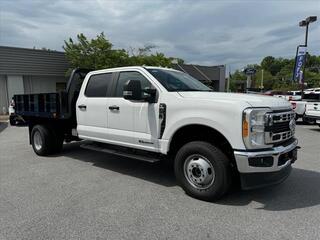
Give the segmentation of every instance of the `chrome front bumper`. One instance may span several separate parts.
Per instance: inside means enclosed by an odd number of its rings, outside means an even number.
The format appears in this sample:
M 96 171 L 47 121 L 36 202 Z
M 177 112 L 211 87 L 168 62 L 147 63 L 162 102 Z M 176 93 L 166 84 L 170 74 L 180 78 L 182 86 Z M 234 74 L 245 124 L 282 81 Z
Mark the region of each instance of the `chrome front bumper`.
M 279 157 L 287 153 L 291 153 L 293 151 L 297 148 L 298 141 L 296 138 L 292 143 L 286 146 L 281 146 L 275 147 L 269 150 L 257 151 L 240 151 L 238 150 L 234 151 L 234 155 L 239 173 L 257 173 L 276 172 L 281 170 L 287 167 L 293 163 L 296 159 L 289 159 L 282 164 L 281 165 L 279 161 Z M 263 157 L 272 157 L 273 161 L 272 166 L 265 167 L 263 166 L 249 166 L 249 159 L 258 159 Z

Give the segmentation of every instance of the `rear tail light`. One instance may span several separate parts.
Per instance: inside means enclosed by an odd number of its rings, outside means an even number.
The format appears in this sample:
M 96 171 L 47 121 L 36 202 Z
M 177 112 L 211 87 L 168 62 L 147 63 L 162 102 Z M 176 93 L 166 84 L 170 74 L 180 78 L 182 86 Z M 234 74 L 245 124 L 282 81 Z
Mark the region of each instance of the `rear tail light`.
M 296 109 L 296 103 L 295 102 L 291 102 L 292 108 L 293 110 Z

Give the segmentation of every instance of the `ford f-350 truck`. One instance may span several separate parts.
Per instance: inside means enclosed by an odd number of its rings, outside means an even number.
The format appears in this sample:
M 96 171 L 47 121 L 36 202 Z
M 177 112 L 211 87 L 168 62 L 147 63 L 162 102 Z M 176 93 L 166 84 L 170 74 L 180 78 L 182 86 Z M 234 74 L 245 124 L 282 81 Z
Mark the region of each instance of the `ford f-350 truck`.
M 319 101 L 309 102 L 306 104 L 306 108 L 305 117 L 306 121 L 313 122 L 319 126 L 320 128 L 320 94 L 318 94 L 318 97 Z
M 218 199 L 226 193 L 232 181 L 238 181 L 245 190 L 279 183 L 286 179 L 290 173 L 292 164 L 297 158 L 297 140 L 294 136 L 295 130 L 295 116 L 288 101 L 267 96 L 213 92 L 210 88 L 185 73 L 173 69 L 156 67 L 124 67 L 94 71 L 79 69 L 73 71 L 65 91 L 57 93 L 14 95 L 15 113 L 24 119 L 29 127 L 30 142 L 35 153 L 41 156 L 57 153 L 61 150 L 64 142 L 83 140 L 81 146 L 85 148 L 137 159 L 150 162 L 172 160 L 177 181 L 187 194 L 197 198 L 210 201 Z

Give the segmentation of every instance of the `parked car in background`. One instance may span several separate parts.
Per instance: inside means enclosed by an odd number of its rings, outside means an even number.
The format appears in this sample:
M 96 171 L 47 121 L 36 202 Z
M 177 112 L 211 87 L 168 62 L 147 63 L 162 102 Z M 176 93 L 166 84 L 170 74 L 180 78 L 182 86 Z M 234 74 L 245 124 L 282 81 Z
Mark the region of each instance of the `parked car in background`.
M 295 116 L 295 120 L 302 118 L 304 122 L 305 121 L 310 123 L 314 123 L 314 121 L 310 119 L 305 118 L 305 116 L 306 106 L 308 102 L 312 102 L 317 101 L 320 95 L 320 88 L 311 88 L 313 89 L 308 89 L 304 91 L 303 100 L 301 94 L 301 90 L 291 91 L 275 91 L 271 90 L 264 93 L 263 94 L 263 95 L 274 96 L 272 97 L 277 97 L 290 101 L 292 108 L 294 111 L 296 115 Z
M 9 116 L 15 113 L 14 106 L 15 104 L 13 99 L 12 99 L 9 106 Z
M 307 121 L 312 122 L 316 124 L 320 127 L 320 101 L 318 102 L 311 102 L 306 104 L 305 119 Z
M 16 114 L 15 113 L 15 103 L 13 98 L 10 103 L 9 110 L 9 119 L 10 125 L 15 126 L 20 125 L 24 125 L 25 123 L 24 119 L 20 116 Z
M 308 94 L 311 93 L 319 93 L 320 95 L 320 87 L 316 87 L 318 88 L 313 88 L 305 89 L 304 93 Z
M 269 90 L 262 94 L 265 95 L 272 96 L 281 98 L 285 99 L 289 101 L 294 100 L 301 100 L 301 91 L 285 91 Z
M 275 94 L 272 96 L 276 97 L 279 97 L 289 101 L 294 100 L 301 100 L 301 91 L 289 91 L 287 92 L 282 92 L 279 94 Z
M 289 99 L 286 99 L 290 101 L 292 100 L 296 101 L 297 100 L 301 100 L 302 98 L 300 89 L 299 91 L 289 91 L 288 94 L 289 98 L 288 96 Z
M 297 119 L 302 118 L 303 122 L 314 124 L 315 121 L 312 119 L 308 118 L 305 116 L 306 114 L 307 105 L 310 104 L 320 101 L 320 93 L 312 92 L 308 92 L 310 93 L 304 93 L 303 98 L 304 99 L 298 100 L 294 100 L 290 101 L 293 109 L 296 114 L 296 120 L 299 120 Z
M 297 119 L 301 118 L 303 119 L 305 113 L 306 107 L 307 102 L 305 101 L 290 101 L 290 102 L 295 113 L 295 120 L 299 120 Z

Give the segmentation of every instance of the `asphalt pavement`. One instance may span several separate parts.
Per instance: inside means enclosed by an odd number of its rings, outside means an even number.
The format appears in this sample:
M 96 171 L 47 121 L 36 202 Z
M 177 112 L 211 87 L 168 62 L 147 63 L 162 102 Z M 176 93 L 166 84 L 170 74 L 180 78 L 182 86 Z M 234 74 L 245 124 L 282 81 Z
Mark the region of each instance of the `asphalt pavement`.
M 78 143 L 66 144 L 61 154 L 48 157 L 36 156 L 28 142 L 28 130 L 24 127 L 8 127 L 0 133 L 0 239 L 162 239 L 304 239 L 320 239 L 320 130 L 319 126 L 298 125 L 296 133 L 301 147 L 292 173 L 286 181 L 280 185 L 257 190 L 245 191 L 234 189 L 226 197 L 215 203 L 205 202 L 188 197 L 176 183 L 172 170 L 168 165 L 161 163 L 153 164 L 80 149 Z

